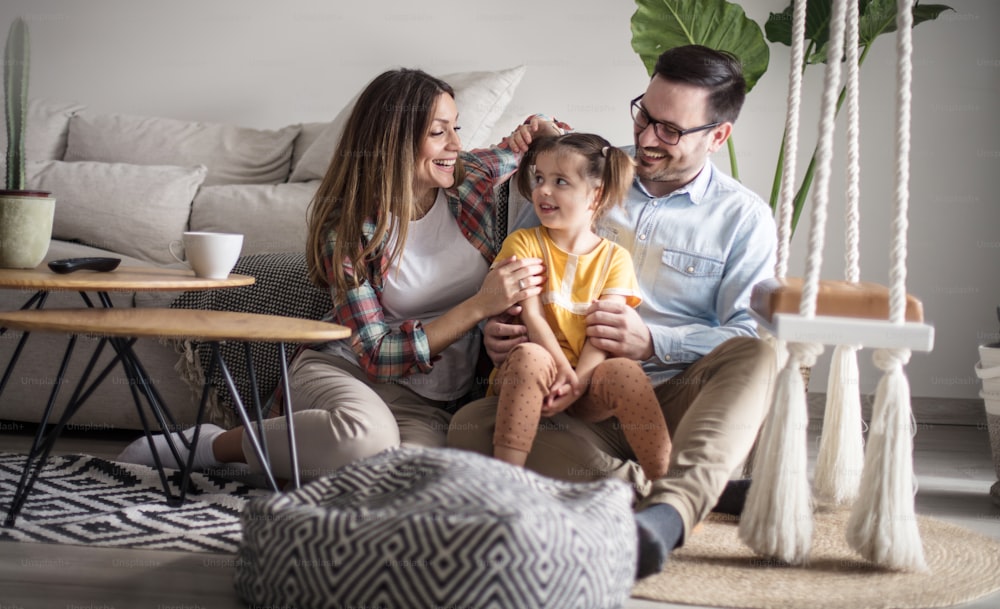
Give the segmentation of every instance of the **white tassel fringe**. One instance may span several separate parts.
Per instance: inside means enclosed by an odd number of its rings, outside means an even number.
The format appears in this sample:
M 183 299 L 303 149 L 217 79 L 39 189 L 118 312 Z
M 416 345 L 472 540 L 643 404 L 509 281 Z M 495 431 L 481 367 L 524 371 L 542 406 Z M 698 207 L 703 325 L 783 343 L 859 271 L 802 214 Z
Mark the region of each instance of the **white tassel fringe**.
M 758 554 L 796 565 L 805 563 L 810 552 L 812 531 L 812 509 L 808 475 L 807 436 L 808 417 L 804 384 L 800 370 L 801 365 L 812 366 L 822 349 L 822 345 L 794 343 L 788 345 L 789 356 L 776 381 L 770 411 L 763 428 L 753 470 L 753 476 L 739 528 L 739 538 Z
M 914 508 L 914 480 L 912 462 L 912 425 L 909 383 L 903 368 L 910 356 L 910 351 L 878 349 L 874 352 L 873 361 L 884 373 L 877 388 L 859 496 L 850 514 L 847 535 L 848 544 L 866 559 L 880 566 L 896 570 L 927 571 Z
M 856 346 L 838 345 L 834 351 L 831 362 L 823 426 L 816 466 L 813 487 L 816 499 L 839 506 L 848 506 L 857 499 L 864 461 L 863 427 Z

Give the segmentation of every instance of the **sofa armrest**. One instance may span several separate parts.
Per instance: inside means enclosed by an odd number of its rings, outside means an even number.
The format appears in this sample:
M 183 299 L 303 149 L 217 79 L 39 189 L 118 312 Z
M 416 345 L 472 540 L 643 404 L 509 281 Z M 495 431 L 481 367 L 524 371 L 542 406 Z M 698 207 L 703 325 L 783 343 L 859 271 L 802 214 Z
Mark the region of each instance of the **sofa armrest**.
M 309 281 L 305 254 L 292 252 L 248 255 L 240 258 L 232 272 L 253 276 L 257 281 L 252 285 L 239 288 L 185 292 L 171 304 L 171 308 L 181 308 L 232 311 L 312 319 L 321 319 L 331 310 L 330 294 Z M 265 403 L 280 380 L 279 346 L 274 343 L 251 342 L 250 347 L 261 400 Z M 226 362 L 245 407 L 253 407 L 252 386 L 245 359 L 243 342 L 227 342 L 220 345 L 221 354 Z M 179 348 L 182 353 L 177 369 L 190 385 L 200 386 L 209 367 L 210 350 L 207 344 L 195 345 L 186 340 Z M 220 420 L 231 425 L 235 420 L 235 403 L 227 390 L 223 375 L 216 369 L 210 379 L 213 392 L 208 420 Z M 288 362 L 298 345 L 286 345 L 283 355 Z

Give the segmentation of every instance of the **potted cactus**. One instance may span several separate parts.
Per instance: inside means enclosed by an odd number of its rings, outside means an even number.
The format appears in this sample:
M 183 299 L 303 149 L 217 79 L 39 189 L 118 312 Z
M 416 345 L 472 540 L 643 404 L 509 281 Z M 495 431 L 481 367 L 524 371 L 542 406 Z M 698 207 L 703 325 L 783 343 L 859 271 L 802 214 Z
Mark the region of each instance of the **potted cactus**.
M 12 22 L 8 35 L 4 55 L 4 83 L 6 128 L 7 132 L 6 173 L 5 189 L 0 191 L 0 268 L 33 268 L 41 263 L 47 253 L 51 239 L 55 200 L 49 192 L 27 190 L 25 174 L 25 138 L 28 98 L 29 38 L 27 25 L 21 17 Z

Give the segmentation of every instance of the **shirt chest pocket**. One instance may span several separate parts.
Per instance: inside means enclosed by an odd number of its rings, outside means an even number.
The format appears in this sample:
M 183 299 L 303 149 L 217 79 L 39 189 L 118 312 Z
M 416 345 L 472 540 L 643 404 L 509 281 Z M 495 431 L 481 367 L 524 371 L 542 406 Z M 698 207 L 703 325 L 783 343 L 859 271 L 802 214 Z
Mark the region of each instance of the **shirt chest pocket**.
M 709 278 L 720 278 L 723 273 L 724 265 L 722 261 L 682 251 L 666 249 L 662 255 L 662 264 L 681 274 L 688 279 Z
M 724 265 L 722 261 L 677 250 L 663 250 L 660 262 L 660 274 L 653 291 L 658 302 L 665 303 L 669 310 L 684 316 L 708 319 L 714 318 L 716 295 L 723 277 Z

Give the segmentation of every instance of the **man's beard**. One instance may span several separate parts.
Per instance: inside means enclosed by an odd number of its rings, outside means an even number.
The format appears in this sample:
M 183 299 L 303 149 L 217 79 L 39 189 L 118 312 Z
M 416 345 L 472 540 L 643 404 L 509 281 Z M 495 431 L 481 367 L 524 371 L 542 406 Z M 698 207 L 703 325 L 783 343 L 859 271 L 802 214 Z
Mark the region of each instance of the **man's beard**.
M 669 164 L 673 160 L 672 156 L 664 152 L 665 156 L 657 161 L 658 167 L 644 166 L 641 162 L 637 162 L 636 169 L 636 174 L 640 180 L 651 182 L 672 182 L 676 180 L 676 172 Z M 637 151 L 641 154 L 641 149 L 637 147 Z M 668 164 L 664 166 L 659 165 L 665 162 Z M 658 155 L 661 152 L 657 151 Z

